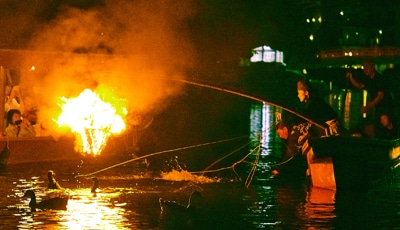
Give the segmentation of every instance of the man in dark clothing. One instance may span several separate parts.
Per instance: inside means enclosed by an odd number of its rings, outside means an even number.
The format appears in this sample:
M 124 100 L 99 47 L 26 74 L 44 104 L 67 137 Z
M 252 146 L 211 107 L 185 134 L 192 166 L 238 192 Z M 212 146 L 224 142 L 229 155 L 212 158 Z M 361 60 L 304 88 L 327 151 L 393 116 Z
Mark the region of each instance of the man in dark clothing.
M 312 93 L 307 81 L 300 79 L 297 84 L 298 97 L 301 103 L 299 110 L 301 114 L 320 124 L 326 124 L 326 128 L 330 128 L 331 134 L 337 134 L 338 130 L 337 118 L 338 118 L 336 113 L 323 99 L 319 97 L 314 93 Z M 323 130 L 319 130 L 320 133 Z
M 288 159 L 294 156 L 298 153 L 299 153 L 302 148 L 303 144 L 307 141 L 309 135 L 308 131 L 311 126 L 311 124 L 306 122 L 307 123 L 302 123 L 289 127 L 283 122 L 281 121 L 277 123 L 275 127 L 278 134 L 281 139 L 285 140 L 286 145 L 287 145 L 284 159 Z
M 371 99 L 367 103 L 361 110 L 361 113 L 366 113 L 370 111 L 375 107 L 375 114 L 378 115 L 382 114 L 384 111 L 393 110 L 393 104 L 391 94 L 387 85 L 382 75 L 377 72 L 374 65 L 371 61 L 365 61 L 363 64 L 363 73 L 367 78 L 362 82 L 361 82 L 354 78 L 351 72 L 347 72 L 346 76 L 351 84 L 356 88 L 362 90 L 360 89 L 365 89 L 368 93 Z

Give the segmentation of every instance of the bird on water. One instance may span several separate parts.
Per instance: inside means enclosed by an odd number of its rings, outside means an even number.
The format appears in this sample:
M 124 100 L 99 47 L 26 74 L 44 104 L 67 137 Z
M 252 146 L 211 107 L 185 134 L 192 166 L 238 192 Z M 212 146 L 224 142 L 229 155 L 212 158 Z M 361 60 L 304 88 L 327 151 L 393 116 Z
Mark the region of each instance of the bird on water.
M 57 181 L 54 177 L 56 175 L 53 170 L 49 170 L 47 176 L 48 174 L 48 188 L 46 189 L 61 189 L 59 190 L 63 189 L 59 184 Z
M 69 195 L 65 195 L 44 200 L 39 203 L 37 203 L 36 199 L 36 195 L 34 191 L 32 190 L 27 190 L 24 194 L 23 198 L 27 198 L 26 197 L 30 198 L 29 206 L 31 209 L 31 211 L 36 211 L 36 209 L 45 210 L 45 209 L 60 210 L 66 210 L 69 198 Z

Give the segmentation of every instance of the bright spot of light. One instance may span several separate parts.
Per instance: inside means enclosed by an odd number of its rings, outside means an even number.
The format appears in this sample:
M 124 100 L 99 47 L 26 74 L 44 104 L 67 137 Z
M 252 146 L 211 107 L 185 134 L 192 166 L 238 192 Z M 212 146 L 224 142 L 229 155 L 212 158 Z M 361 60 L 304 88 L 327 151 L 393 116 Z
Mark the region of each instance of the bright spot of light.
M 303 74 L 307 74 L 307 70 L 305 69 L 302 70 Z
M 33 66 L 29 69 L 32 71 L 34 71 L 36 69 L 35 66 Z
M 359 35 L 359 33 L 357 32 L 354 34 Z
M 340 15 L 342 15 L 343 17 L 344 13 L 343 11 L 342 11 L 340 11 Z
M 315 22 L 317 20 L 314 18 L 312 18 L 312 22 Z
M 349 52 L 348 55 L 351 56 L 352 56 L 352 52 Z
M 382 34 L 383 33 L 382 30 L 377 31 L 380 33 L 378 34 Z
M 318 19 L 318 22 L 321 23 L 322 22 L 322 18 L 321 15 Z
M 310 19 L 307 18 L 306 21 L 308 23 L 310 23 Z
M 314 39 L 314 37 L 312 33 L 309 37 L 309 38 L 312 42 Z

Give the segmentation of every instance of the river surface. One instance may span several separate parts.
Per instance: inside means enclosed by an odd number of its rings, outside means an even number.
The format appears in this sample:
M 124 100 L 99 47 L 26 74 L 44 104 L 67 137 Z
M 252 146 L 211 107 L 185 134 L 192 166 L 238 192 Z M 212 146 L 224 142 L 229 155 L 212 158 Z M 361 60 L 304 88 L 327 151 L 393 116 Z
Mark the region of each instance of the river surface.
M 389 189 L 376 189 L 365 192 L 353 192 L 338 194 L 333 190 L 320 189 L 311 187 L 307 178 L 299 176 L 294 179 L 284 179 L 271 175 L 269 171 L 257 170 L 251 183 L 247 189 L 244 181 L 233 177 L 224 178 L 199 176 L 182 171 L 175 171 L 156 177 L 137 172 L 127 173 L 127 170 L 115 170 L 99 176 L 100 188 L 95 196 L 90 192 L 91 180 L 84 178 L 75 178 L 76 173 L 83 170 L 77 165 L 69 164 L 59 163 L 11 166 L 6 173 L 1 174 L 1 190 L 0 229 L 7 229 L 400 229 L 400 186 L 393 186 Z M 54 169 L 60 184 L 68 190 L 71 196 L 66 210 L 54 210 L 31 212 L 28 206 L 29 199 L 22 197 L 24 190 L 34 188 L 39 197 L 43 197 L 47 184 L 47 169 Z M 166 222 L 160 219 L 159 198 L 176 201 L 186 205 L 192 189 L 201 192 L 203 205 L 198 213 L 202 220 L 183 227 L 182 222 L 163 224 Z

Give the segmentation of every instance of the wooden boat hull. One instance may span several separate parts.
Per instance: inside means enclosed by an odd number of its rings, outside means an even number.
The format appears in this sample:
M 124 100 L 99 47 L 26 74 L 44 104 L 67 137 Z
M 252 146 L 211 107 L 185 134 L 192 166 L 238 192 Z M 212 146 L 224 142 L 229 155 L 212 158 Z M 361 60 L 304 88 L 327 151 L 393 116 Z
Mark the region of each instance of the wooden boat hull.
M 36 137 L 34 138 L 12 138 L 8 139 L 4 138 L 0 139 L 0 148 L 3 149 L 8 146 L 10 154 L 6 164 L 10 165 L 30 163 L 40 162 L 75 161 L 83 160 L 95 162 L 103 162 L 112 163 L 113 160 L 119 160 L 133 157 L 131 149 L 124 144 L 122 139 L 120 138 L 109 139 L 107 145 L 99 156 L 84 154 L 77 152 L 74 147 L 74 138 L 63 137 L 58 139 L 57 140 L 51 137 Z
M 393 176 L 399 167 L 400 163 L 400 139 L 394 140 L 383 140 L 345 136 L 334 136 L 308 140 L 313 149 L 308 153 L 309 163 L 313 181 L 320 177 L 326 181 L 334 179 L 336 189 L 365 189 L 375 185 L 382 185 L 383 182 Z M 313 172 L 312 168 L 316 162 L 323 162 L 325 168 Z M 320 184 L 320 187 L 333 186 L 327 182 Z

